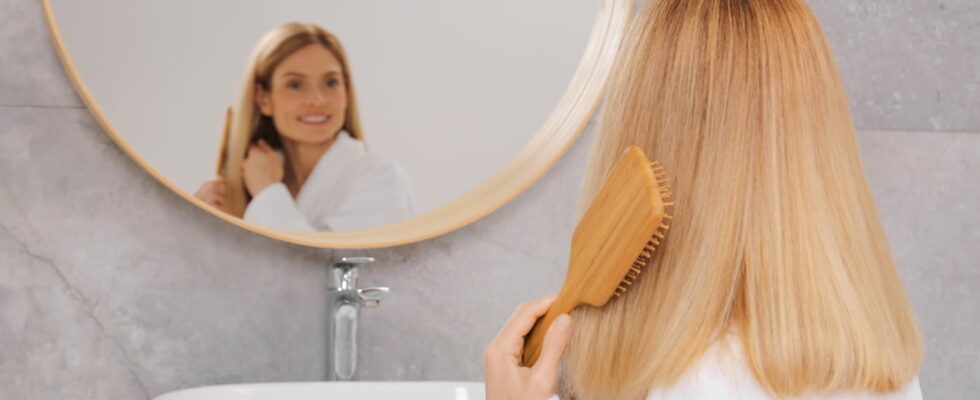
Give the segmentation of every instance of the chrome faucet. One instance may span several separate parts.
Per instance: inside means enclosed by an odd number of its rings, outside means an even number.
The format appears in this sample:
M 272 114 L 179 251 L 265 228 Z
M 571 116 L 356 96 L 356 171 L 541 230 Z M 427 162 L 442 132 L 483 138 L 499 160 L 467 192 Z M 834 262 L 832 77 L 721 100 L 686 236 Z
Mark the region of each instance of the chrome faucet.
M 386 287 L 357 288 L 358 268 L 362 265 L 376 261 L 373 257 L 345 257 L 333 265 L 330 272 L 332 285 L 328 290 L 327 296 L 330 313 L 328 332 L 329 337 L 328 341 L 330 362 L 328 374 L 328 380 L 352 380 L 356 372 L 357 362 L 357 342 L 359 314 L 362 307 L 369 308 L 377 307 L 390 290 Z

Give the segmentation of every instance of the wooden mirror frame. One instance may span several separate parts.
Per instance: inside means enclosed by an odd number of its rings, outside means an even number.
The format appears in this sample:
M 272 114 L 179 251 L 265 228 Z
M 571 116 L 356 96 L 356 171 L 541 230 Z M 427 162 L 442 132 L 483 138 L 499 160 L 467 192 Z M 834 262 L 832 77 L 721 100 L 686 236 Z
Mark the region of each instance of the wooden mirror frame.
M 49 0 L 42 0 L 46 23 L 55 49 L 65 71 L 87 108 L 106 132 L 126 154 L 165 186 L 192 203 L 218 217 L 235 225 L 266 236 L 297 244 L 315 247 L 348 249 L 381 248 L 417 242 L 450 232 L 482 218 L 510 201 L 536 181 L 563 155 L 586 126 L 601 100 L 622 37 L 633 8 L 633 0 L 602 0 L 585 51 L 568 87 L 547 120 L 520 152 L 490 178 L 458 198 L 434 210 L 397 223 L 375 228 L 346 232 L 301 232 L 261 227 L 213 208 L 176 185 L 141 157 L 114 127 L 95 102 L 74 65 L 63 41 Z

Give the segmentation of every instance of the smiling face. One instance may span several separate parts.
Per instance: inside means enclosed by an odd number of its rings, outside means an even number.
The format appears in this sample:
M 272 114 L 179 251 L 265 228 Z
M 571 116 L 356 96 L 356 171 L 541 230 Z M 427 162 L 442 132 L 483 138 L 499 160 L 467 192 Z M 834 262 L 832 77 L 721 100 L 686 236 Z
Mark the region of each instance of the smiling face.
M 330 143 L 336 134 L 344 125 L 347 106 L 347 92 L 341 63 L 333 53 L 320 44 L 310 44 L 289 55 L 274 69 L 267 91 L 257 86 L 255 100 L 257 106 L 263 115 L 271 116 L 283 142 L 294 142 L 298 144 L 323 144 Z

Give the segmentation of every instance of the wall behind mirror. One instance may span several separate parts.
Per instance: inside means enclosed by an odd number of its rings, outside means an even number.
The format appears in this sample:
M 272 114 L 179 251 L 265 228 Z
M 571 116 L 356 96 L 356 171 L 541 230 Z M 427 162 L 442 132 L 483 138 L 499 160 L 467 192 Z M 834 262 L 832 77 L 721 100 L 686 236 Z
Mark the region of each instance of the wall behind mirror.
M 406 172 L 414 193 L 416 212 L 425 213 L 453 200 L 491 176 L 522 148 L 545 120 L 565 90 L 583 52 L 598 8 L 598 1 L 543 0 L 539 1 L 502 0 L 490 2 L 439 0 L 412 2 L 369 0 L 295 0 L 276 2 L 218 0 L 205 2 L 186 0 L 156 2 L 113 0 L 86 1 L 54 0 L 50 1 L 68 51 L 84 83 L 109 121 L 147 162 L 185 191 L 193 193 L 203 181 L 213 177 L 225 109 L 236 102 L 249 54 L 262 34 L 289 21 L 315 22 L 338 36 L 346 48 L 356 88 L 364 134 L 370 150 L 387 156 Z

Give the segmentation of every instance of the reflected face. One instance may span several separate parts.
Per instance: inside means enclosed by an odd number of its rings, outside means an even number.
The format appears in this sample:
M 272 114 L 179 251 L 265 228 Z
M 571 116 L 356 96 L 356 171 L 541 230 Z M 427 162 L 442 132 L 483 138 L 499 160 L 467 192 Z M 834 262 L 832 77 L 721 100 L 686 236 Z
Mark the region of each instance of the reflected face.
M 344 125 L 347 106 L 347 92 L 341 63 L 333 53 L 320 44 L 311 44 L 289 55 L 274 69 L 270 83 L 270 88 L 268 93 L 259 86 L 256 90 L 256 104 L 263 115 L 272 117 L 276 128 L 283 141 L 290 141 L 302 144 L 321 144 L 329 142 Z

